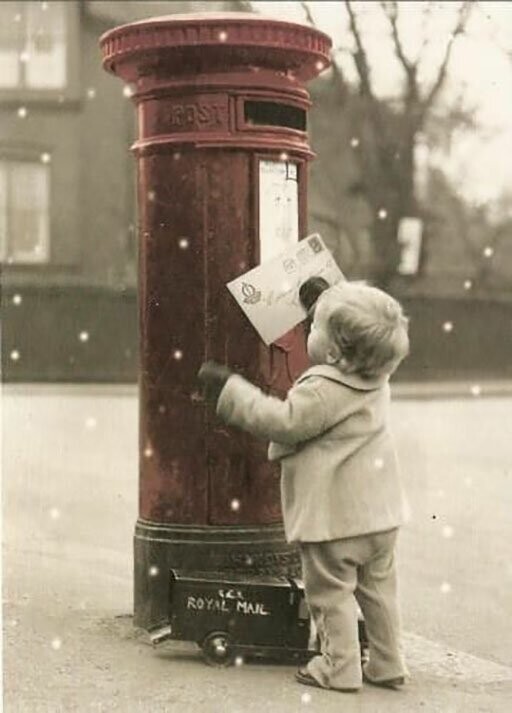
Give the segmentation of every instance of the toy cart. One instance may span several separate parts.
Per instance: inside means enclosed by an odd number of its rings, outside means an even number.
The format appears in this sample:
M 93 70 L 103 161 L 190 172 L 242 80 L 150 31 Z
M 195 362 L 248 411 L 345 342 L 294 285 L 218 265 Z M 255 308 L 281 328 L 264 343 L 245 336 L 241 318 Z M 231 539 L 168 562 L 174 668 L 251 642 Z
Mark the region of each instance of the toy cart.
M 303 583 L 299 579 L 265 575 L 249 576 L 170 570 L 170 589 L 169 620 L 149 633 L 154 646 L 169 640 L 194 641 L 199 645 L 209 665 L 230 666 L 239 657 L 261 657 L 304 662 L 319 653 L 317 638 L 312 629 L 308 610 L 305 600 Z M 362 656 L 366 655 L 367 642 L 362 617 L 359 623 L 359 631 Z

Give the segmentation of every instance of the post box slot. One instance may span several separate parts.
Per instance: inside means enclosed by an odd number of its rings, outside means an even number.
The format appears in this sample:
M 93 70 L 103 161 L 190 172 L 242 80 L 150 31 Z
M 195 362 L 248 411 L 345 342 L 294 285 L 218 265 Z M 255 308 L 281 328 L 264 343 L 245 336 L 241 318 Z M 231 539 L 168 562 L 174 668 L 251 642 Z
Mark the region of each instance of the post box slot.
M 269 126 L 278 126 L 302 131 L 306 131 L 306 111 L 294 106 L 274 102 L 247 100 L 244 103 L 244 119 L 247 124 Z

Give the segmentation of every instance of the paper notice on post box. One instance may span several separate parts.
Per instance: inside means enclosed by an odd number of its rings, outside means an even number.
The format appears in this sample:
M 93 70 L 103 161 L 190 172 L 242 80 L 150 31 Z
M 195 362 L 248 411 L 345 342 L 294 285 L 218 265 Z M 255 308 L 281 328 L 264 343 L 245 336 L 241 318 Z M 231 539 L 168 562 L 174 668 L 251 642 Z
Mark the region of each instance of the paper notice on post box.
M 243 275 L 228 283 L 227 287 L 265 343 L 269 345 L 306 318 L 306 312 L 299 301 L 299 288 L 309 277 L 322 276 L 331 286 L 345 278 L 320 235 L 314 234 L 305 238 L 277 256 L 254 268 Z

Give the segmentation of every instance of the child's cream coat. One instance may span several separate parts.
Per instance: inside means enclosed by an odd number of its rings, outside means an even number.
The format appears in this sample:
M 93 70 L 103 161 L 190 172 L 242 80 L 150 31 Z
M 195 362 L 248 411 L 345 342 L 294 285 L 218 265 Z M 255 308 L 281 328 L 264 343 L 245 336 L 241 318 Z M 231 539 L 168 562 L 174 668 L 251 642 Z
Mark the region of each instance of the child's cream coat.
M 217 405 L 217 413 L 224 421 L 270 441 L 269 459 L 281 461 L 281 488 L 283 515 L 286 537 L 289 542 L 319 542 L 390 530 L 402 524 L 406 518 L 406 507 L 400 481 L 394 446 L 388 428 L 389 386 L 387 377 L 368 381 L 352 374 L 343 374 L 334 366 L 323 365 L 310 368 L 295 382 L 284 401 L 268 395 L 236 374 L 229 378 L 220 395 Z

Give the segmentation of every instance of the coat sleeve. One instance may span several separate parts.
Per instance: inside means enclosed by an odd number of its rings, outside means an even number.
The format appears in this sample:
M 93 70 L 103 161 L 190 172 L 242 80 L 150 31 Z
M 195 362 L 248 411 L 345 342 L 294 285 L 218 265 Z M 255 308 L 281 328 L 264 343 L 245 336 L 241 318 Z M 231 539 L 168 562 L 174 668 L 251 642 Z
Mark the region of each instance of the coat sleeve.
M 238 427 L 256 436 L 283 444 L 292 445 L 308 440 L 322 433 L 326 427 L 326 415 L 323 401 L 315 386 L 307 381 L 298 384 L 291 388 L 285 400 L 264 394 L 260 389 L 238 375 L 233 375 L 227 381 L 217 402 L 217 415 L 227 423 Z

